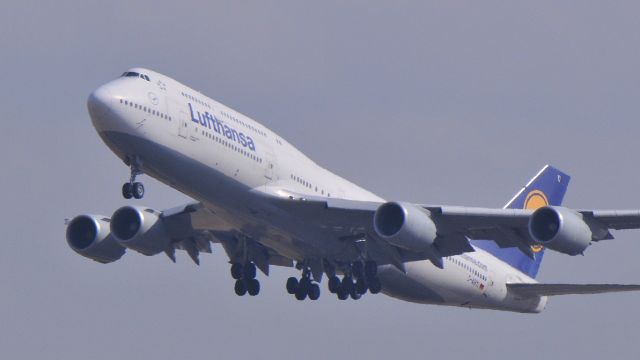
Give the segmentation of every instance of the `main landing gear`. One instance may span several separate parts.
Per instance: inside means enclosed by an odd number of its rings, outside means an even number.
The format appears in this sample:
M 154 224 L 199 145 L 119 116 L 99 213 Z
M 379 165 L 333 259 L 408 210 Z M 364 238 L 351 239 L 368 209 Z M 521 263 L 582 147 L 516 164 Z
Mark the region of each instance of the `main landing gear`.
M 338 299 L 343 300 L 347 300 L 350 296 L 353 300 L 357 300 L 368 291 L 373 294 L 379 293 L 382 288 L 381 283 L 377 275 L 377 264 L 371 260 L 364 262 L 355 262 L 351 264 L 349 271 L 346 272 L 342 279 L 334 275 L 329 278 L 328 287 L 329 291 L 337 295 Z
M 335 275 L 330 275 L 328 283 L 328 288 L 330 292 L 336 294 L 340 300 L 346 300 L 350 297 L 355 300 L 357 300 L 368 291 L 373 294 L 381 292 L 382 286 L 377 274 L 377 264 L 373 261 L 362 262 L 358 261 L 348 265 L 347 269 L 344 271 L 345 275 L 341 279 Z M 320 295 L 320 285 L 312 280 L 309 268 L 303 267 L 301 278 L 289 277 L 286 283 L 286 288 L 288 293 L 294 295 L 297 300 L 304 300 L 308 298 L 312 300 L 317 300 Z
M 135 182 L 136 176 L 142 174 L 142 172 L 139 168 L 139 161 L 137 158 L 133 161 L 127 158 L 125 162 L 130 167 L 131 171 L 130 181 L 123 184 L 122 189 L 122 194 L 125 199 L 130 199 L 132 198 L 139 199 L 143 198 L 145 192 L 144 185 L 139 182 Z
M 311 278 L 311 274 L 309 268 L 305 268 L 299 281 L 296 277 L 289 277 L 286 284 L 287 293 L 294 295 L 296 299 L 301 301 L 306 299 L 307 297 L 312 300 L 317 300 L 320 296 L 320 288 L 318 284 L 314 282 Z
M 259 294 L 260 290 L 260 284 L 256 278 L 256 264 L 249 262 L 245 264 L 233 263 L 231 267 L 231 275 L 236 280 L 234 289 L 236 294 L 239 296 L 243 296 L 248 293 L 251 296 L 255 296 Z

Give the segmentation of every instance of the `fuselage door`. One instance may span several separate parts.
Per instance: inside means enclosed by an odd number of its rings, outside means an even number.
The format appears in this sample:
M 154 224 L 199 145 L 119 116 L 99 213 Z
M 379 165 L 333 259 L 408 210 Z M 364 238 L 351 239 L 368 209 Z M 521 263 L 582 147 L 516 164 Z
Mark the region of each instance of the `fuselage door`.
M 189 116 L 182 108 L 179 113 L 179 118 L 177 122 L 178 124 L 178 133 L 179 137 L 186 139 L 189 137 L 189 132 L 190 134 L 189 127 Z
M 265 154 L 264 163 L 265 161 L 264 175 L 267 184 L 277 180 L 275 177 L 275 172 L 276 174 L 275 168 L 276 164 L 275 163 L 275 157 L 273 152 L 271 148 L 267 146 L 267 148 L 264 154 Z

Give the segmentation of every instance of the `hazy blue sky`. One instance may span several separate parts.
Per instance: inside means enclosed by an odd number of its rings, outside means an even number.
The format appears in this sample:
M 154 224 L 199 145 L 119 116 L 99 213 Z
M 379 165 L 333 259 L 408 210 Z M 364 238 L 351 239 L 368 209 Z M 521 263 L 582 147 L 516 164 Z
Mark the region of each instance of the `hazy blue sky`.
M 223 250 L 219 246 L 196 267 L 182 253 L 175 266 L 165 256 L 146 257 L 133 253 L 106 267 L 76 255 L 66 246 L 64 219 L 85 212 L 109 215 L 125 202 L 118 192 L 129 171 L 100 141 L 89 121 L 85 100 L 90 91 L 136 65 L 163 72 L 254 118 L 285 137 L 319 163 L 385 197 L 427 203 L 502 206 L 544 163 L 551 163 L 574 176 L 565 203 L 572 207 L 633 208 L 640 207 L 639 125 L 640 107 L 640 5 L 636 2 L 543 1 L 525 2 L 325 1 L 321 2 L 153 1 L 6 1 L 0 3 L 0 137 L 3 247 L 0 253 L 0 359 L 103 359 L 146 358 L 161 359 L 244 358 L 456 358 L 529 359 L 571 357 L 580 359 L 639 358 L 640 294 L 553 298 L 540 316 L 409 304 L 383 296 L 366 296 L 360 301 L 340 302 L 325 292 L 318 302 L 296 302 L 283 288 L 291 269 L 275 269 L 257 298 L 235 296 Z M 547 253 L 539 278 L 545 282 L 597 282 L 640 283 L 640 231 L 617 233 L 618 240 L 592 246 L 582 258 Z M 163 210 L 189 199 L 146 177 L 148 195 L 143 204 Z

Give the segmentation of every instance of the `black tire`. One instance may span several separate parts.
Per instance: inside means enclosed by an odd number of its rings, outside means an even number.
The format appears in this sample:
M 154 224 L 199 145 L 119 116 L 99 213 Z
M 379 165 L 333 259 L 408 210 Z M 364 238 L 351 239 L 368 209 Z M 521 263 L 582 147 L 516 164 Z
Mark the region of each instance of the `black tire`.
M 382 285 L 379 279 L 380 278 L 375 277 L 374 278 L 370 280 L 368 285 L 370 293 L 375 294 L 380 293 L 381 289 L 382 289 Z
M 296 299 L 300 301 L 301 301 L 305 300 L 307 296 L 307 292 L 305 288 L 301 286 L 299 286 L 295 294 Z
M 349 292 L 344 290 L 345 289 L 341 289 L 337 292 L 337 296 L 339 300 L 347 300 L 349 297 Z
M 365 275 L 367 279 L 371 279 L 375 277 L 376 277 L 378 268 L 376 262 L 372 261 L 367 261 L 365 264 Z
M 247 291 L 250 296 L 255 296 L 259 294 L 260 290 L 260 284 L 258 280 L 256 279 L 251 279 L 246 281 L 247 287 Z
M 256 276 L 256 268 L 255 264 L 254 264 L 250 262 L 250 263 L 245 264 L 243 271 L 244 278 L 247 280 L 252 279 L 254 279 Z
M 312 284 L 310 279 L 306 277 L 303 277 L 299 282 L 299 289 L 303 289 L 305 293 L 308 293 L 309 289 L 311 285 Z
M 299 282 L 297 278 L 293 277 L 289 277 L 286 283 L 286 288 L 288 293 L 293 295 L 294 293 L 295 295 L 299 286 Z
M 352 272 L 354 276 L 354 277 L 359 278 L 363 276 L 364 268 L 364 267 L 363 263 L 358 261 L 359 262 L 354 262 L 352 265 Z
M 144 196 L 145 191 L 144 186 L 143 184 L 139 182 L 135 182 L 132 186 L 132 193 L 134 198 L 138 199 L 142 199 Z
M 350 293 L 350 292 L 354 285 L 353 282 L 352 278 L 349 276 L 344 276 L 341 282 L 341 289 L 342 289 L 348 293 Z
M 245 282 L 242 280 L 237 280 L 234 287 L 235 293 L 239 296 L 243 296 L 246 294 L 247 290 Z
M 316 299 L 317 301 L 320 296 L 320 289 L 319 285 L 314 283 L 315 284 L 311 284 L 308 290 L 308 295 L 310 299 L 315 301 Z
M 360 294 L 364 294 L 367 292 L 368 286 L 367 288 L 367 284 L 364 280 L 364 279 L 361 278 L 357 280 L 355 286 L 356 291 Z
M 354 286 L 350 292 L 350 294 L 349 294 L 353 300 L 359 300 L 361 297 L 361 295 Z
M 230 270 L 232 278 L 236 280 L 242 279 L 243 275 L 243 268 L 242 264 L 237 263 L 233 263 Z
M 340 288 L 341 287 L 341 283 L 340 279 L 336 276 L 333 276 L 329 278 L 328 284 L 328 288 L 330 292 L 336 294 Z
M 122 187 L 122 194 L 125 199 L 130 199 L 133 197 L 132 184 L 130 183 L 124 183 Z

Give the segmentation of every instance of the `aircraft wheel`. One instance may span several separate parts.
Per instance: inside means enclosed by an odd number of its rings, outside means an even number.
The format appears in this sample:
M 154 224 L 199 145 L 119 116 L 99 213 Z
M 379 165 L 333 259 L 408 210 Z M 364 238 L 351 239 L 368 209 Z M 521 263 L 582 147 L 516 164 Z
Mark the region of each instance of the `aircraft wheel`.
M 259 294 L 260 290 L 260 284 L 258 280 L 256 279 L 251 279 L 247 281 L 247 286 L 246 284 L 248 294 L 251 296 L 255 296 Z
M 303 277 L 299 282 L 299 288 L 303 289 L 305 293 L 308 292 L 309 289 L 311 285 L 312 284 L 310 279 L 306 277 Z
M 139 182 L 135 182 L 132 186 L 132 193 L 134 198 L 138 199 L 142 199 L 144 195 L 145 191 L 144 186 L 143 184 Z
M 337 293 L 340 288 L 341 284 L 340 280 L 337 276 L 333 276 L 329 278 L 328 284 L 328 288 L 331 293 Z
M 233 279 L 237 280 L 242 279 L 243 275 L 243 268 L 242 264 L 237 263 L 233 263 L 231 266 L 231 275 Z
M 295 294 L 296 299 L 302 301 L 306 299 L 307 295 L 307 290 L 305 287 L 301 286 L 299 286 Z
M 315 301 L 316 300 L 320 297 L 320 289 L 319 285 L 314 283 L 315 284 L 311 284 L 309 288 L 308 295 L 310 299 Z
M 354 285 L 353 282 L 352 278 L 349 276 L 344 276 L 341 283 L 341 289 L 342 289 L 348 293 L 350 293 L 350 292 Z
M 356 287 L 353 287 L 351 290 L 349 295 L 350 295 L 353 300 L 359 300 L 361 298 L 361 294 L 357 291 Z
M 337 295 L 338 299 L 340 300 L 344 300 L 348 299 L 349 295 L 349 292 L 341 288 L 341 289 L 338 290 Z
M 255 264 L 254 264 L 250 262 L 250 263 L 245 264 L 243 271 L 244 278 L 248 280 L 249 279 L 254 279 L 256 276 L 256 268 Z
M 364 269 L 364 267 L 363 263 L 358 261 L 359 262 L 354 262 L 352 265 L 352 272 L 355 277 L 358 278 L 362 277 Z
M 375 277 L 377 273 L 378 268 L 376 262 L 372 261 L 366 261 L 365 266 L 365 275 L 367 279 L 371 279 Z
M 132 184 L 130 183 L 124 183 L 122 187 L 122 194 L 125 199 L 130 199 L 133 197 L 133 193 Z
M 288 293 L 293 295 L 297 293 L 297 290 L 299 286 L 299 282 L 297 278 L 293 277 L 289 277 L 286 283 L 286 288 Z
M 246 294 L 247 290 L 247 288 L 243 280 L 237 280 L 235 284 L 235 293 L 239 296 L 243 296 Z
M 373 279 L 369 281 L 369 290 L 372 294 L 376 294 L 380 292 L 382 288 L 381 282 L 380 282 L 379 278 L 375 277 Z
M 355 288 L 358 294 L 365 294 L 367 291 L 367 284 L 364 280 L 363 278 L 360 278 L 356 281 Z

